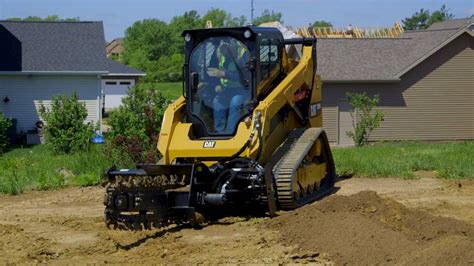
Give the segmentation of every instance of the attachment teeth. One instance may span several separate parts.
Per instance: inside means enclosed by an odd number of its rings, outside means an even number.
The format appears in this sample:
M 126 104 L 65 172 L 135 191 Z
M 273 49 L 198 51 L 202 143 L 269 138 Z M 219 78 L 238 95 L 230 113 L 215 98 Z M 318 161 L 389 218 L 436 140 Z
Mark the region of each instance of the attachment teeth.
M 118 176 L 111 178 L 106 187 L 106 193 L 104 197 L 105 213 L 105 222 L 108 229 L 117 230 L 129 230 L 133 231 L 146 230 L 165 227 L 171 224 L 180 224 L 188 222 L 187 217 L 178 216 L 165 212 L 161 212 L 157 209 L 146 211 L 142 211 L 135 213 L 128 212 L 125 214 L 121 212 L 128 210 L 127 194 L 131 193 L 135 194 L 148 193 L 153 190 L 162 192 L 166 190 L 179 188 L 185 186 L 187 178 L 184 174 L 181 179 L 177 175 L 137 176 Z M 138 196 L 133 199 L 133 206 L 138 209 L 142 204 L 142 198 Z

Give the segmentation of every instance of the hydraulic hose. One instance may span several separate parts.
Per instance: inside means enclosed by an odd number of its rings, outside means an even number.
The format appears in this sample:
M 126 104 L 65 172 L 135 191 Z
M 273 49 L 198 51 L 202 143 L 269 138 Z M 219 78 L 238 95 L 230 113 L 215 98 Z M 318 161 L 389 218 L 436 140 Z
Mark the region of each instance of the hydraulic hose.
M 219 187 L 221 183 L 223 185 L 230 180 L 232 180 L 235 178 L 236 174 L 232 169 L 227 169 L 223 171 L 222 171 L 218 176 L 214 183 L 213 188 L 215 190 Z M 223 183 L 222 180 L 225 176 L 229 176 L 229 177 L 226 181 L 225 179 Z
M 258 111 L 254 119 L 254 128 L 251 133 L 248 139 L 242 147 L 236 153 L 229 157 L 221 160 L 219 162 L 223 163 L 234 160 L 235 159 L 239 157 L 248 147 L 252 141 L 254 137 L 256 132 L 257 132 L 259 140 L 259 150 L 257 153 L 256 161 L 260 156 L 262 147 L 262 138 L 260 130 L 260 126 L 259 122 L 260 114 Z
M 251 137 L 245 142 L 244 146 L 241 147 L 239 151 L 235 153 L 231 156 L 228 158 L 223 159 L 221 162 L 226 162 L 231 161 L 240 156 L 248 147 L 253 138 L 254 134 L 253 133 L 249 136 Z

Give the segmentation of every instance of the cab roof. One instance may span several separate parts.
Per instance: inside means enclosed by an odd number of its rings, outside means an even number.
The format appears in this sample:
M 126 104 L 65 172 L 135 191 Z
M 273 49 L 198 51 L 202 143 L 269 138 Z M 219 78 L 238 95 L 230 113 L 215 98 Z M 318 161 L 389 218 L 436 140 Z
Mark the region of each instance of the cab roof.
M 182 31 L 183 38 L 188 33 L 192 36 L 212 35 L 214 34 L 218 35 L 228 33 L 234 34 L 238 33 L 242 33 L 246 31 L 246 30 L 250 30 L 254 35 L 259 35 L 276 34 L 274 33 L 282 34 L 277 28 L 269 27 L 259 27 L 252 25 L 241 27 L 231 27 L 211 28 L 195 29 Z

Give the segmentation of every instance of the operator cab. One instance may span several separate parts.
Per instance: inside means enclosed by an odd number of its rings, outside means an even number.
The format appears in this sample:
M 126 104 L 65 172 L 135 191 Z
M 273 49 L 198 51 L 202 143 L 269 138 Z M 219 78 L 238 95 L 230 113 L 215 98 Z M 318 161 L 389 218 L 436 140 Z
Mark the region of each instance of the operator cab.
M 185 47 L 184 83 L 187 111 L 187 119 L 192 125 L 194 139 L 207 138 L 228 138 L 235 135 L 239 123 L 253 111 L 261 95 L 269 93 L 274 87 L 277 82 L 286 72 L 284 41 L 282 34 L 277 28 L 248 27 L 204 29 L 184 31 Z

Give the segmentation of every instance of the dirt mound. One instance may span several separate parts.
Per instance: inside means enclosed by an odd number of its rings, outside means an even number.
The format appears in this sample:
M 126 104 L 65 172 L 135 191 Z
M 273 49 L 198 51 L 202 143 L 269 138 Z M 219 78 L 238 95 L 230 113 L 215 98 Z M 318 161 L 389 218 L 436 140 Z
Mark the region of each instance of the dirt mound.
M 287 212 L 275 219 L 256 217 L 229 217 L 199 229 L 171 227 L 166 229 L 135 232 L 108 230 L 103 221 L 103 187 L 81 188 L 74 187 L 53 191 L 35 191 L 16 196 L 0 195 L 0 264 L 58 264 L 143 264 L 286 264 L 303 263 L 326 264 L 350 262 L 354 264 L 429 264 L 473 264 L 474 182 L 461 181 L 451 182 L 440 179 L 403 180 L 399 179 L 372 179 L 356 178 L 337 182 L 341 189 L 334 195 L 312 205 L 304 207 L 294 212 Z M 393 201 L 379 198 L 377 194 L 365 192 L 353 195 L 369 187 L 385 197 L 404 203 L 403 206 Z M 470 224 L 436 217 L 417 211 L 419 209 L 437 215 L 458 218 Z
M 336 263 L 365 264 L 391 263 L 444 264 L 474 264 L 474 226 L 458 220 L 434 216 L 422 211 L 410 209 L 393 200 L 380 198 L 374 191 L 364 191 L 350 196 L 332 196 L 323 200 L 288 213 L 267 222 L 265 226 L 279 230 L 281 234 L 280 241 L 286 245 L 298 248 L 303 251 L 324 252 L 329 254 Z

